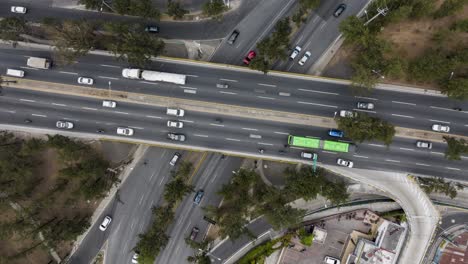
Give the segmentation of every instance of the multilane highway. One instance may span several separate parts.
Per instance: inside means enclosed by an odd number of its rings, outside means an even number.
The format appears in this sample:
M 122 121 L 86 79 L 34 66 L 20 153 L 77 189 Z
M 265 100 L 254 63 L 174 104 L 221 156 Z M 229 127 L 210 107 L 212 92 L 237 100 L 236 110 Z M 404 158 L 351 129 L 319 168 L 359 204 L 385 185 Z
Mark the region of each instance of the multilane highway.
M 165 108 L 119 102 L 116 109 L 102 108 L 102 102 L 95 99 L 50 94 L 10 88 L 4 88 L 3 94 L 0 98 L 0 122 L 4 124 L 32 127 L 55 129 L 55 121 L 60 120 L 70 120 L 75 126 L 72 131 L 77 132 L 96 133 L 96 137 L 105 136 L 116 136 L 116 127 L 121 126 L 132 127 L 135 131 L 134 138 L 163 142 L 172 142 L 167 139 L 167 132 L 176 132 L 186 134 L 187 142 L 180 142 L 180 147 L 187 148 L 194 146 L 206 147 L 223 151 L 236 151 L 253 155 L 259 155 L 258 149 L 264 149 L 267 156 L 294 158 L 299 158 L 301 149 L 285 147 L 288 134 L 320 136 L 326 138 L 326 129 L 307 126 L 282 123 L 245 118 L 239 118 L 195 112 L 187 112 L 185 117 L 178 119 L 184 123 L 184 128 L 180 129 L 170 128 L 166 126 L 167 121 L 176 119 L 165 115 Z M 435 142 L 432 150 L 416 149 L 414 140 L 401 138 L 395 138 L 393 143 L 389 148 L 377 142 L 367 142 L 359 144 L 356 152 L 344 154 L 324 151 L 316 151 L 319 157 L 318 162 L 326 164 L 335 164 L 337 157 L 350 159 L 354 161 L 357 168 L 408 172 L 416 174 L 430 175 L 463 180 L 468 169 L 466 157 L 461 161 L 449 161 L 444 158 L 445 144 Z M 24 123 L 24 119 L 31 119 L 32 123 Z M 97 129 L 102 129 L 105 133 L 97 133 Z M 221 119 L 223 123 L 217 123 L 215 119 Z
M 244 71 L 192 62 L 190 63 L 165 60 L 153 63 L 151 69 L 188 75 L 186 85 L 179 85 L 123 79 L 121 75 L 122 68 L 126 66 L 109 56 L 90 55 L 81 59 L 75 65 L 60 67 L 54 67 L 49 70 L 39 70 L 26 67 L 26 61 L 29 56 L 39 56 L 52 57 L 48 51 L 12 50 L 8 48 L 1 48 L 0 53 L 2 64 L 0 69 L 3 73 L 7 68 L 18 68 L 26 71 L 26 78 L 70 84 L 76 84 L 76 80 L 80 75 L 94 78 L 96 82 L 93 88 L 100 89 L 108 89 L 212 102 L 314 115 L 326 117 L 333 117 L 335 112 L 344 109 L 355 110 L 355 104 L 359 101 L 373 102 L 376 106 L 375 111 L 367 111 L 368 113 L 382 118 L 398 126 L 426 130 L 430 130 L 432 123 L 443 123 L 451 126 L 451 134 L 468 135 L 468 102 L 461 102 L 442 97 L 376 89 L 364 95 L 357 95 L 348 85 L 331 82 L 298 78 L 266 75 L 250 70 Z M 230 86 L 226 89 L 216 88 L 216 83 L 224 83 Z M 464 111 L 453 110 L 454 107 L 461 107 Z

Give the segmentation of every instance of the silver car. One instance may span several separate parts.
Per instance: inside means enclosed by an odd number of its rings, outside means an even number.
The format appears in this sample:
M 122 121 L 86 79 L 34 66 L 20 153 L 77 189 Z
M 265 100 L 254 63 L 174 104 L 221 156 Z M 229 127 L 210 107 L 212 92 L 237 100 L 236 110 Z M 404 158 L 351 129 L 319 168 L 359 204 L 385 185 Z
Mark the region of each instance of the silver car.
M 448 125 L 438 124 L 433 124 L 432 126 L 432 130 L 438 132 L 442 132 L 449 133 L 450 131 L 450 127 Z
M 428 141 L 417 141 L 416 144 L 417 147 L 420 148 L 432 149 L 432 143 Z
M 79 84 L 92 85 L 93 85 L 94 81 L 92 78 L 86 77 L 79 77 L 77 81 Z
M 294 60 L 300 52 L 301 51 L 301 47 L 300 46 L 296 46 L 292 53 L 291 52 L 290 59 L 293 60 Z
M 353 162 L 349 160 L 346 160 L 339 158 L 338 157 L 337 162 L 338 165 L 350 168 L 353 168 L 354 163 Z
M 75 126 L 74 125 L 72 122 L 59 120 L 59 121 L 56 122 L 56 127 L 62 129 L 71 129 Z
M 311 56 L 311 52 L 307 51 L 298 63 L 299 63 L 299 65 L 303 66 L 310 57 Z
M 358 102 L 357 104 L 357 108 L 360 109 L 369 110 L 373 110 L 374 108 L 374 104 L 369 102 Z
M 179 121 L 175 121 L 170 120 L 167 122 L 167 126 L 169 127 L 176 128 L 183 128 L 183 122 Z
M 168 133 L 168 139 L 175 141 L 180 141 L 182 142 L 186 140 L 186 138 L 184 134 Z
M 122 127 L 118 127 L 117 130 L 117 134 L 119 135 L 132 136 L 134 134 L 134 130 L 131 128 Z

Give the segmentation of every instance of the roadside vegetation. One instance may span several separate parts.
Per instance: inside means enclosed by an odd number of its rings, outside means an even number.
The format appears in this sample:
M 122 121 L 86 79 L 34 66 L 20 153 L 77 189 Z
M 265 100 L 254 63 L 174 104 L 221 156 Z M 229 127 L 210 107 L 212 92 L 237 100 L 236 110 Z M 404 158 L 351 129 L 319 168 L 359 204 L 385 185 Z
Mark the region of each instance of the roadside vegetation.
M 234 175 L 230 183 L 223 185 L 219 193 L 223 198 L 223 204 L 219 207 L 210 207 L 204 208 L 208 216 L 216 222 L 219 228 L 220 237 L 224 238 L 228 236 L 233 240 L 244 234 L 248 234 L 252 235 L 246 226 L 250 221 L 261 215 L 277 230 L 293 227 L 301 221 L 305 211 L 291 207 L 289 203 L 297 199 L 302 198 L 308 200 L 315 199 L 319 194 L 330 200 L 333 204 L 339 204 L 345 202 L 348 196 L 344 182 L 333 182 L 326 179 L 324 170 L 319 168 L 314 172 L 312 167 L 304 167 L 298 171 L 289 169 L 285 171 L 286 176 L 286 184 L 285 188 L 281 190 L 265 184 L 259 175 L 252 170 L 242 169 L 238 170 Z
M 464 188 L 463 184 L 447 181 L 443 178 L 429 177 L 419 177 L 418 180 L 421 187 L 425 192 L 429 194 L 434 193 L 442 193 L 448 196 L 452 199 L 454 199 L 457 195 L 457 191 L 459 190 L 463 190 Z
M 344 20 L 340 25 L 340 30 L 345 38 L 345 47 L 353 53 L 350 64 L 354 72 L 352 78 L 353 86 L 361 90 L 372 89 L 377 83 L 388 79 L 397 81 L 438 86 L 442 92 L 453 98 L 462 100 L 468 98 L 468 84 L 466 68 L 468 64 L 468 38 L 463 34 L 466 30 L 466 12 L 462 12 L 468 1 L 464 0 L 447 0 L 443 1 L 435 0 L 393 0 L 389 1 L 379 0 L 373 2 L 368 9 L 367 15 L 360 18 L 350 17 Z M 421 22 L 428 24 L 443 25 L 421 29 L 417 27 L 411 35 L 404 38 L 414 38 L 418 45 L 423 46 L 416 52 L 410 53 L 401 46 L 406 44 L 388 34 L 388 28 L 399 28 Z M 387 15 L 378 17 L 366 25 L 366 20 L 377 14 L 377 8 L 388 7 Z M 449 27 L 449 31 L 445 25 L 450 20 L 455 20 Z M 432 31 L 432 37 L 425 39 L 423 34 L 427 34 Z M 403 46 L 408 49 L 408 45 Z
M 167 3 L 167 14 L 173 18 L 174 20 L 178 20 L 183 18 L 185 15 L 189 13 L 189 11 L 183 8 L 182 4 L 178 1 L 168 0 Z
M 148 229 L 145 233 L 139 235 L 139 240 L 134 250 L 139 252 L 138 263 L 147 264 L 152 264 L 162 249 L 166 246 L 169 241 L 169 236 L 165 233 L 174 219 L 174 213 L 180 201 L 182 201 L 185 196 L 193 191 L 193 186 L 188 184 L 193 168 L 192 163 L 186 162 L 181 162 L 177 171 L 172 176 L 173 178 L 165 185 L 164 192 L 164 205 L 152 207 L 152 217 L 153 221 Z
M 458 139 L 453 137 L 445 136 L 443 137 L 447 144 L 447 148 L 445 153 L 445 157 L 450 160 L 461 160 L 461 155 L 467 155 L 468 153 L 468 142 L 464 139 Z
M 107 1 L 111 4 L 101 0 L 79 0 L 78 4 L 83 4 L 88 9 L 93 9 L 101 11 L 109 12 L 113 12 L 117 13 L 121 15 L 128 15 L 137 16 L 149 19 L 159 20 L 161 15 L 160 11 L 153 7 L 151 0 L 121 0 Z
M 346 136 L 354 141 L 361 143 L 364 141 L 376 140 L 384 142 L 388 147 L 392 142 L 393 138 L 396 132 L 395 127 L 391 124 L 379 118 L 370 116 L 364 113 L 357 112 L 355 117 L 341 117 L 337 119 L 338 129 L 343 130 Z
M 274 252 L 288 246 L 292 237 L 292 234 L 288 234 L 276 239 L 268 241 L 255 247 L 255 248 L 251 250 L 241 258 L 239 260 L 237 263 L 241 264 L 264 263 L 266 258 Z
M 217 20 L 221 20 L 222 18 L 222 14 L 229 9 L 226 5 L 225 5 L 223 0 L 209 0 L 211 1 L 206 1 L 204 5 L 203 6 L 203 14 L 208 17 L 210 17 Z
M 69 253 L 72 242 L 89 227 L 91 214 L 97 201 L 105 196 L 111 187 L 119 182 L 117 175 L 109 170 L 110 165 L 91 145 L 59 135 L 49 136 L 45 139 L 34 138 L 28 139 L 17 138 L 13 134 L 4 131 L 0 133 L 0 181 L 2 188 L 0 203 L 2 214 L 0 218 L 0 238 L 2 242 L 0 249 L 0 263 L 26 263 L 28 259 L 32 258 L 41 263 L 49 263 L 52 259 L 49 255 L 50 249 L 56 252 L 63 258 Z
M 297 27 L 301 26 L 307 19 L 308 16 L 310 15 L 311 11 L 318 7 L 320 4 L 320 0 L 300 0 L 299 3 L 299 7 L 297 11 L 293 14 L 291 20 L 295 23 Z

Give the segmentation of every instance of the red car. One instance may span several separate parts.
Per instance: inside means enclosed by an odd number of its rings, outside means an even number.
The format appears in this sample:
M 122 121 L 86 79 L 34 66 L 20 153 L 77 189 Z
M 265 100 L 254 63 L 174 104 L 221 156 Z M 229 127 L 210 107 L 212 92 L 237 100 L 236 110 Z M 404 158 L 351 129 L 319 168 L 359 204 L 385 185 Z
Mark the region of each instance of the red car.
M 249 51 L 248 55 L 244 58 L 243 62 L 245 63 L 243 64 L 249 65 L 252 59 L 255 58 L 256 54 L 256 52 L 254 51 Z

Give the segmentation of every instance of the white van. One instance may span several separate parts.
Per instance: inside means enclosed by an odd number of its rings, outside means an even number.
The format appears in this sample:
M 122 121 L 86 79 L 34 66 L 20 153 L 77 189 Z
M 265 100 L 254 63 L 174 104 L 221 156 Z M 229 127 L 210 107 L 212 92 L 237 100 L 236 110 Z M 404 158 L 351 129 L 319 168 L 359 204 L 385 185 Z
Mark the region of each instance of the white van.
M 167 115 L 182 117 L 183 117 L 185 112 L 183 111 L 185 110 L 172 108 L 167 108 Z
M 23 70 L 9 69 L 7 69 L 6 75 L 10 76 L 23 78 L 25 73 Z

